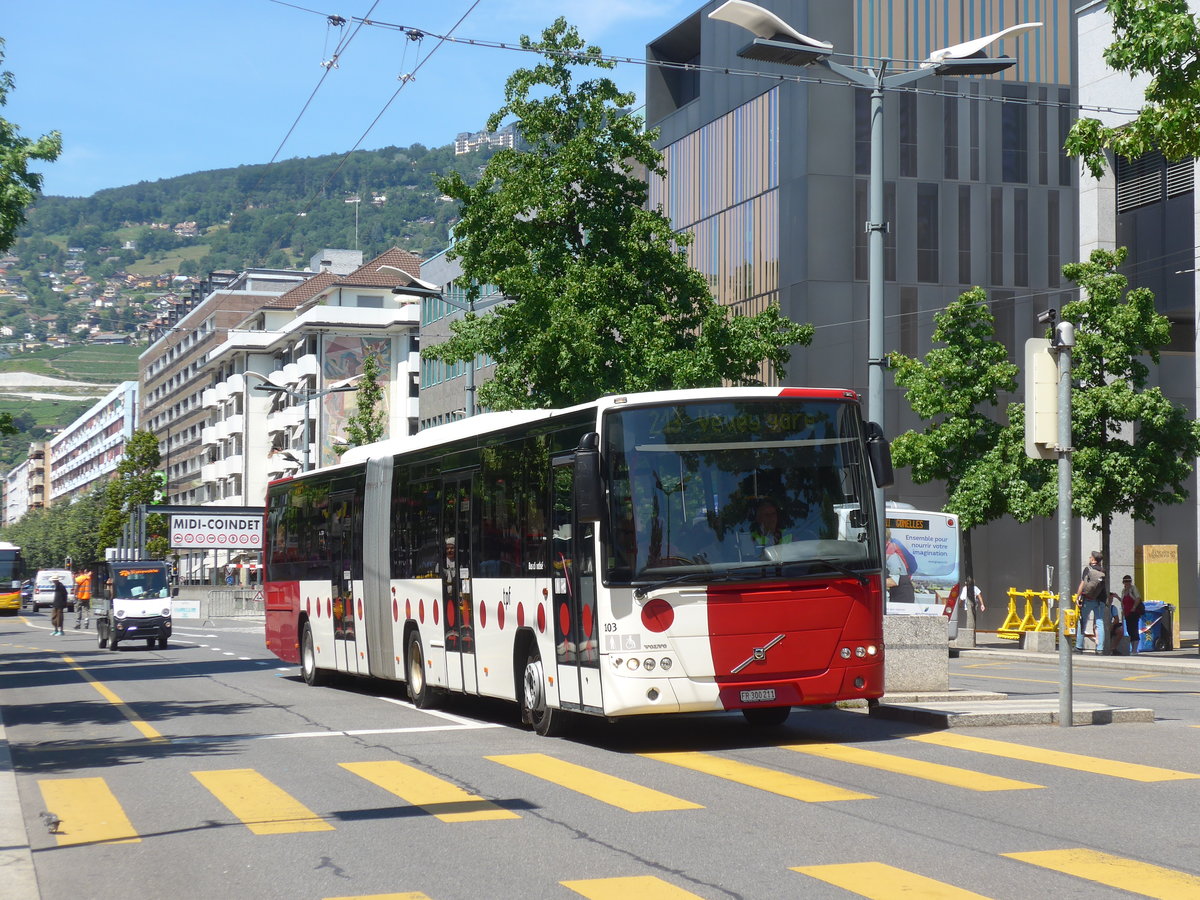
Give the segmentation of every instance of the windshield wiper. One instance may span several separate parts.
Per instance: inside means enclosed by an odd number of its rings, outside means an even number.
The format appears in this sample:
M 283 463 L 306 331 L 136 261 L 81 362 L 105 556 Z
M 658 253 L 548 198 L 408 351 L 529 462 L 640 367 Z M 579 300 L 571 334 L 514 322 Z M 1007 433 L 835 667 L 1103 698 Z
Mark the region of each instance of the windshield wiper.
M 846 575 L 855 579 L 864 587 L 869 586 L 870 581 L 867 576 L 860 572 L 856 572 L 848 567 L 835 561 L 825 558 L 815 557 L 804 562 L 814 562 L 823 564 L 842 574 Z
M 651 591 L 652 591 L 698 579 L 706 581 L 722 581 L 729 580 L 729 575 L 716 573 L 709 567 L 701 571 L 693 571 L 660 581 L 638 585 L 635 589 L 635 598 L 641 600 Z

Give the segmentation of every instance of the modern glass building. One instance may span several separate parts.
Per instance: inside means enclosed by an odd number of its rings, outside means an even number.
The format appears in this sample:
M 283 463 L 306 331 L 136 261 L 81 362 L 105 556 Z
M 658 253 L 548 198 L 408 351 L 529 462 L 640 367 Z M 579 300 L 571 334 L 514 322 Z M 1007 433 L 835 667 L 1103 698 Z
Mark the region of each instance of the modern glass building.
M 1025 339 L 1043 334 L 1035 314 L 1059 303 L 1069 287 L 1059 272 L 1077 253 L 1077 164 L 1059 149 L 1073 119 L 1071 8 L 1064 2 L 1036 2 L 759 0 L 799 32 L 833 43 L 840 63 L 873 67 L 888 56 L 888 72 L 912 68 L 936 49 L 1039 18 L 1044 28 L 988 48 L 988 56 L 1014 56 L 1019 63 L 1005 73 L 984 77 L 928 77 L 884 95 L 885 238 L 885 351 L 920 356 L 930 349 L 934 315 L 974 285 L 987 289 L 1000 338 L 1020 363 Z M 647 67 L 647 126 L 658 129 L 666 174 L 651 180 L 650 203 L 662 207 L 678 230 L 691 234 L 690 259 L 707 276 L 717 299 L 738 314 L 751 314 L 776 301 L 790 319 L 815 325 L 813 346 L 797 349 L 785 373 L 767 373 L 771 382 L 811 386 L 847 386 L 866 394 L 868 366 L 867 201 L 870 158 L 869 94 L 821 67 L 798 68 L 740 58 L 750 33 L 707 16 L 722 3 L 711 0 L 647 46 Z M 975 547 L 985 547 L 993 535 L 1008 548 L 994 559 L 976 551 L 980 584 L 1044 584 L 1043 562 L 1054 562 L 1053 524 L 996 523 Z M 921 425 L 887 375 L 883 408 L 889 435 Z M 940 487 L 900 484 L 888 497 L 940 509 Z M 1029 553 L 1013 552 L 1013 540 L 1029 545 Z

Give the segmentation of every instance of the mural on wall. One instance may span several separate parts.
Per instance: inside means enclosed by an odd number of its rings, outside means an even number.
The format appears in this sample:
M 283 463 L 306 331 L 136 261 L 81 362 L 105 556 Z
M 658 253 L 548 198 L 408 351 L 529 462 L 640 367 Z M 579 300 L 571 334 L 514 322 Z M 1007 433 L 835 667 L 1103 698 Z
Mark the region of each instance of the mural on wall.
M 324 336 L 322 382 L 325 388 L 361 373 L 363 359 L 370 354 L 376 355 L 380 372 L 378 382 L 383 393 L 382 402 L 384 414 L 388 416 L 390 405 L 390 387 L 393 369 L 391 339 L 387 337 Z M 334 449 L 335 438 L 344 436 L 346 422 L 356 409 L 356 391 L 329 393 L 321 398 L 321 432 L 318 438 L 319 466 L 335 464 L 339 458 Z

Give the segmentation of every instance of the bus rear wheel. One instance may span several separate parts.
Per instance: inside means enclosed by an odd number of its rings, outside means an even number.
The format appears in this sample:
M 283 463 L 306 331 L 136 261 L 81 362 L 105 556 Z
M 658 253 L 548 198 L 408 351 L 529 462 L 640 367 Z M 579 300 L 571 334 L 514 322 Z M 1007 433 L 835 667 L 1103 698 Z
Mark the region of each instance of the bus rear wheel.
M 545 681 L 544 668 L 537 648 L 531 648 L 528 653 L 522 677 L 521 710 L 521 719 L 523 723 L 530 725 L 537 734 L 544 736 L 555 736 L 561 734 L 564 728 L 566 713 L 549 707 L 544 690 Z
M 409 638 L 407 658 L 407 688 L 410 699 L 414 706 L 420 709 L 430 709 L 439 705 L 440 696 L 429 684 L 426 677 L 425 660 L 422 641 L 418 632 L 414 631 Z
M 315 645 L 311 625 L 305 621 L 302 634 L 301 653 L 301 669 L 304 680 L 309 686 L 322 686 L 328 682 L 328 673 L 317 666 L 315 651 Z

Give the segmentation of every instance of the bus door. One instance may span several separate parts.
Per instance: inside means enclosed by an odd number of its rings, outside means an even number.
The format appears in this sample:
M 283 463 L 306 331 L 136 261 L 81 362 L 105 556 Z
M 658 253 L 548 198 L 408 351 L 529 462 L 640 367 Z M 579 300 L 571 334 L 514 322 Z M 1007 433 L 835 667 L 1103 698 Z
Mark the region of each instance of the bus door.
M 445 553 L 443 572 L 443 615 L 447 664 L 447 687 L 472 693 L 478 691 L 475 664 L 473 583 L 472 506 L 474 473 L 469 472 L 447 477 L 443 486 L 444 507 L 443 530 Z
M 356 620 L 352 578 L 355 566 L 355 552 L 361 530 L 361 506 L 354 491 L 343 491 L 329 495 L 329 549 L 334 645 L 338 671 L 359 672 Z
M 551 527 L 551 561 L 553 614 L 556 648 L 556 665 L 560 702 L 563 708 L 599 711 L 602 706 L 599 672 L 599 649 L 596 616 L 595 522 L 578 523 L 574 515 L 574 456 L 554 458 Z

